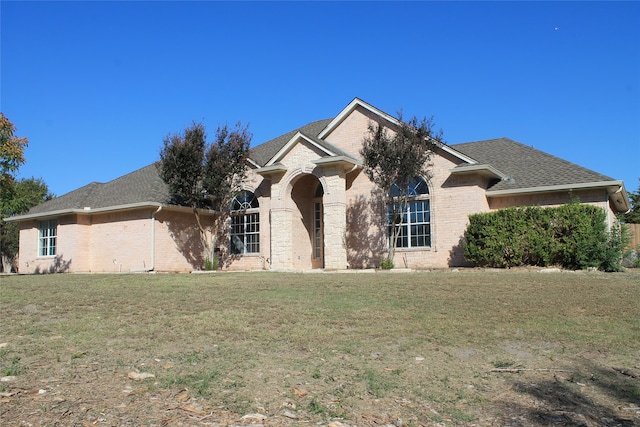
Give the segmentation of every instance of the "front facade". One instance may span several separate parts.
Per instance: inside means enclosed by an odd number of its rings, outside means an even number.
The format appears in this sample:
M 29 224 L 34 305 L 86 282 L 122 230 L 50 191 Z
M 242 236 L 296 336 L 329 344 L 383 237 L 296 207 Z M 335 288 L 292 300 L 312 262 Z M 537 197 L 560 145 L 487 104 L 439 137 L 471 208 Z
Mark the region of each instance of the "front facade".
M 397 119 L 358 99 L 354 100 L 334 118 L 314 122 L 253 148 L 248 163 L 248 178 L 241 193 L 234 199 L 227 232 L 215 238 L 216 256 L 227 270 L 295 270 L 324 269 L 331 270 L 375 268 L 389 248 L 386 224 L 388 197 L 380 194 L 364 173 L 359 152 L 371 122 L 378 122 L 392 130 L 398 125 Z M 490 140 L 441 147 L 433 154 L 430 177 L 416 177 L 411 186 L 411 200 L 404 215 L 394 261 L 396 267 L 417 268 L 441 268 L 466 265 L 463 256 L 462 239 L 470 214 L 515 206 L 556 206 L 569 202 L 571 197 L 602 207 L 612 224 L 616 213 L 630 208 L 623 183 L 505 138 Z M 105 184 L 92 184 L 32 209 L 28 214 L 12 218 L 20 224 L 20 272 L 75 271 L 188 271 L 202 269 L 206 255 L 192 210 L 171 205 L 167 188 L 159 177 L 155 164 Z M 209 222 L 216 213 L 204 211 L 199 214 Z

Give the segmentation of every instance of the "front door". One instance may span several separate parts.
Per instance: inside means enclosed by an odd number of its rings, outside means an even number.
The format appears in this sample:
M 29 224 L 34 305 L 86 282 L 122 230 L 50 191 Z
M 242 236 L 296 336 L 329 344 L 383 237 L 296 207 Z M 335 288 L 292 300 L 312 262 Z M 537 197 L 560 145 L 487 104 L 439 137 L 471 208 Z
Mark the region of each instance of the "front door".
M 292 223 L 292 265 L 294 269 L 300 270 L 324 268 L 324 230 L 323 207 L 323 190 L 318 178 L 310 174 L 305 174 L 294 183 L 291 194 L 292 201 L 295 208 L 293 212 Z

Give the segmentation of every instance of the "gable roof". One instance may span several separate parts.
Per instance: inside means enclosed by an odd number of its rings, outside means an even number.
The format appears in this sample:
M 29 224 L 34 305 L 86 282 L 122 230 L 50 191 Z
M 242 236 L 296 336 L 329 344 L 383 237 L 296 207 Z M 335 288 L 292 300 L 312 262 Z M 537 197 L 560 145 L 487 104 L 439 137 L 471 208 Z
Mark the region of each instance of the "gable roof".
M 490 187 L 491 191 L 524 189 L 528 188 L 615 181 L 612 178 L 512 140 L 505 137 L 494 139 L 450 145 L 456 150 L 474 159 L 479 163 L 491 165 L 506 175 L 508 179 L 501 180 Z
M 625 211 L 630 208 L 626 191 L 622 182 L 507 138 L 497 138 L 488 140 L 440 146 L 440 149 L 458 159 L 460 163 L 450 172 L 455 173 L 478 173 L 493 180 L 486 193 L 488 197 L 550 191 L 563 191 L 582 188 L 606 188 L 617 210 Z M 92 183 L 32 208 L 27 214 L 10 217 L 8 221 L 14 221 L 73 213 L 89 213 L 136 208 L 148 206 L 171 206 L 171 198 L 168 187 L 160 177 L 157 162 L 106 183 Z M 361 107 L 396 125 L 400 123 L 397 119 L 355 97 L 335 118 L 314 121 L 250 149 L 249 161 L 266 172 L 272 170 L 283 171 L 284 165 L 277 163 L 294 145 L 302 140 L 312 144 L 328 155 L 319 158 L 316 163 L 342 162 L 361 167 L 359 159 L 323 139 L 345 120 L 355 109 Z
M 498 171 L 500 176 L 486 191 L 487 197 L 495 197 L 519 194 L 601 188 L 607 191 L 610 200 L 617 211 L 624 212 L 630 209 L 628 198 L 623 182 L 520 143 L 505 137 L 487 140 L 451 145 L 452 148 L 472 158 L 481 164 Z M 460 164 L 451 171 L 468 168 L 468 164 Z
M 168 187 L 159 175 L 158 163 L 154 163 L 138 170 L 106 183 L 94 182 L 34 207 L 26 214 L 10 217 L 11 221 L 72 213 L 92 213 L 97 211 L 114 210 L 147 206 L 159 206 L 169 204 L 171 200 Z
M 249 160 L 259 167 L 265 167 L 269 168 L 274 165 L 299 141 L 301 136 L 326 153 L 330 157 L 342 157 L 351 163 L 360 165 L 361 161 L 356 154 L 346 152 L 325 140 L 328 135 L 336 128 L 357 108 L 362 108 L 394 125 L 401 124 L 398 119 L 356 97 L 334 118 L 312 122 L 298 129 L 289 132 L 255 147 L 251 151 Z M 459 159 L 471 164 L 475 164 L 474 160 L 455 150 L 446 145 L 441 145 L 441 149 Z
M 250 159 L 260 166 L 264 166 L 292 140 L 298 132 L 299 133 L 314 140 L 318 140 L 317 136 L 326 126 L 332 119 L 325 119 L 312 122 L 282 135 L 259 145 L 250 150 Z

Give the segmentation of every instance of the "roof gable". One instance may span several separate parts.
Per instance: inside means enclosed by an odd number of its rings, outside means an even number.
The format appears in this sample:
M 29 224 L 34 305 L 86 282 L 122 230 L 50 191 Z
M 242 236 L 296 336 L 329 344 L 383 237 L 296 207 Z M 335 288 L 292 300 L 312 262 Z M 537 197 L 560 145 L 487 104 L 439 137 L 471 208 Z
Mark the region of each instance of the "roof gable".
M 399 125 L 400 122 L 394 117 L 373 106 L 358 98 L 354 98 L 335 118 L 330 121 L 327 125 L 318 135 L 319 138 L 323 139 L 339 126 L 350 114 L 359 107 L 361 107 L 389 122 L 394 125 Z
M 250 150 L 250 160 L 260 166 L 265 166 L 276 154 L 280 152 L 285 145 L 298 133 L 299 133 L 308 137 L 317 137 L 318 134 L 332 119 L 327 119 L 323 120 L 315 121 L 296 129 L 282 135 L 257 146 Z
M 251 149 L 249 160 L 252 164 L 262 167 L 269 167 L 279 162 L 282 158 L 294 144 L 300 141 L 300 137 L 317 146 L 329 156 L 342 156 L 360 163 L 357 157 L 324 140 L 333 131 L 354 111 L 360 107 L 380 117 L 392 125 L 399 125 L 400 123 L 398 119 L 369 104 L 358 98 L 354 98 L 336 117 L 312 122 L 295 130 L 291 131 L 257 146 Z M 464 162 L 471 164 L 477 163 L 475 160 L 461 153 L 446 145 L 441 145 L 441 149 Z
M 270 166 L 280 161 L 297 145 L 301 143 L 306 143 L 317 149 L 321 157 L 323 153 L 330 156 L 337 155 L 329 149 L 322 141 L 305 135 L 299 131 L 270 159 L 265 166 Z

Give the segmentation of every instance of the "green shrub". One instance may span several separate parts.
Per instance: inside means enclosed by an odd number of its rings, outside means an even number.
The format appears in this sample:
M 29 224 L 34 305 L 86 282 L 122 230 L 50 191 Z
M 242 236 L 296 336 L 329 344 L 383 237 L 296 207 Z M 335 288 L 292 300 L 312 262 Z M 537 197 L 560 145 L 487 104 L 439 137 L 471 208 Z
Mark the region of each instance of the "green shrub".
M 473 214 L 469 217 L 470 223 L 465 232 L 464 251 L 467 260 L 479 266 L 498 267 L 507 267 L 527 265 L 540 266 L 558 265 L 570 269 L 598 268 L 607 271 L 620 271 L 622 252 L 626 244 L 625 234 L 618 225 L 607 231 L 605 212 L 600 208 L 573 202 L 556 208 L 527 207 L 523 208 L 510 208 L 488 213 Z
M 608 272 L 615 272 L 624 270 L 622 263 L 625 253 L 625 249 L 630 242 L 631 238 L 628 233 L 628 229 L 616 223 L 608 233 L 607 239 L 603 256 L 603 261 L 600 268 Z M 639 264 L 638 260 L 636 258 L 636 264 Z
M 208 271 L 217 270 L 218 268 L 218 259 L 214 255 L 213 259 L 207 258 L 204 261 L 204 270 Z
M 640 268 L 640 246 L 629 249 L 624 252 L 623 257 L 622 266 L 630 268 Z
M 382 258 L 380 261 L 380 268 L 384 270 L 389 270 L 395 268 L 393 260 L 389 258 Z

